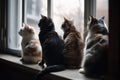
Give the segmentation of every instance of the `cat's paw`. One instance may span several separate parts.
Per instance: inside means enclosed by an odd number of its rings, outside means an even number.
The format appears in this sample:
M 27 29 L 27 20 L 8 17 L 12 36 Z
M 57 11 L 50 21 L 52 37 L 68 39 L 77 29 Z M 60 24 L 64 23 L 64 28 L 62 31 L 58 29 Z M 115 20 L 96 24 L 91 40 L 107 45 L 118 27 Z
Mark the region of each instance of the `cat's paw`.
M 85 72 L 84 68 L 80 68 L 79 71 L 79 73 L 85 74 Z
M 24 65 L 25 63 L 25 62 L 23 58 L 21 58 L 20 60 Z
M 39 62 L 38 65 L 41 66 L 44 64 L 41 62 Z
M 20 60 L 22 63 L 24 61 L 22 57 Z
M 40 62 L 37 64 L 43 68 L 45 68 L 44 64 L 41 62 Z

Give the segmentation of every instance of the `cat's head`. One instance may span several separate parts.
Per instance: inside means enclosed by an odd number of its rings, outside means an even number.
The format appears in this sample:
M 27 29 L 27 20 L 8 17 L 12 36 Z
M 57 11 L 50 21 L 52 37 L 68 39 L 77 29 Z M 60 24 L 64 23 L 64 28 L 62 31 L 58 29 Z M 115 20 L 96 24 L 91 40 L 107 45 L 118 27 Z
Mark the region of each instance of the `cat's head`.
M 64 17 L 64 21 L 61 27 L 64 32 L 68 31 L 75 30 L 75 28 L 73 24 L 73 21 L 69 20 L 65 18 Z
M 38 24 L 38 25 L 41 31 L 42 30 L 54 30 L 54 24 L 51 18 L 49 18 L 45 16 L 41 15 L 41 18 Z
M 29 25 L 28 24 L 24 24 L 23 22 L 23 27 L 19 30 L 19 34 L 23 37 L 31 36 L 35 34 L 35 29 Z
M 108 28 L 105 23 L 104 18 L 106 17 L 102 16 L 104 17 L 101 17 L 101 19 L 98 19 L 93 16 L 89 16 L 89 20 L 88 25 L 87 27 L 88 31 L 95 33 L 100 33 L 107 34 L 108 32 Z

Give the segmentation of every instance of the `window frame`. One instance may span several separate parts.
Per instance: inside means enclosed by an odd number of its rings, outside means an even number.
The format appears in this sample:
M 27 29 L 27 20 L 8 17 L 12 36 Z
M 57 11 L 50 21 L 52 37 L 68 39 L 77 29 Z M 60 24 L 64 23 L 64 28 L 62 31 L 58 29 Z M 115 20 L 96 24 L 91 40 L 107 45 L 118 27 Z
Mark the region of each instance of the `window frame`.
M 96 18 L 96 0 L 85 0 L 84 5 L 84 41 L 87 34 L 87 27 L 88 17 L 91 16 L 95 16 Z
M 85 6 L 84 6 L 84 10 L 85 12 L 84 12 L 84 28 L 85 28 L 84 31 L 86 30 L 87 19 L 88 20 L 88 15 L 92 15 L 95 16 L 96 14 L 95 14 L 96 8 L 95 7 L 97 6 L 95 4 L 96 4 L 96 0 L 85 0 L 84 4 Z M 26 14 L 25 13 L 26 13 L 26 7 L 25 7 L 26 0 L 22 0 L 22 13 L 21 14 L 22 14 L 22 20 L 21 20 L 21 23 L 26 22 L 25 16 L 26 17 Z M 49 17 L 52 18 L 52 7 L 54 7 L 52 6 L 52 0 L 49 0 L 47 1 L 47 15 Z M 8 52 L 18 56 L 21 56 L 20 52 L 21 53 L 21 50 L 14 50 L 14 49 L 10 49 L 10 48 L 8 48 L 8 41 L 7 41 L 7 45 L 6 45 L 6 52 Z M 7 17 L 8 20 L 9 16 Z M 8 2 L 11 1 L 9 0 Z M 7 27 L 9 26 L 7 25 Z M 9 30 L 9 27 L 8 30 Z M 8 37 L 8 35 L 7 36 Z M 7 5 L 8 5 L 8 4 Z M 9 7 L 9 6 L 8 6 Z M 21 25 L 22 25 L 22 24 Z M 8 38 L 7 39 L 8 39 Z
M 12 1 L 14 0 L 6 0 L 6 4 L 5 2 L 6 6 L 6 13 L 5 11 L 6 15 L 6 23 L 5 23 L 7 28 L 6 31 L 7 32 L 5 36 L 6 38 L 5 42 L 7 43 L 3 45 L 5 45 L 4 50 L 3 52 L 9 54 L 13 55 L 14 56 L 21 57 L 21 50 L 17 49 L 18 50 L 9 48 L 9 38 L 10 36 L 8 35 L 12 34 L 8 31 L 10 31 L 10 28 L 11 24 L 16 23 L 13 25 L 19 24 L 19 26 L 23 24 L 21 24 L 23 20 L 22 17 L 23 19 L 22 13 L 22 9 L 21 10 L 19 9 L 20 7 L 23 8 L 22 7 L 21 3 L 22 5 L 23 0 L 19 0 L 21 1 L 17 0 Z M 16 14 L 18 19 L 15 21 L 18 23 L 12 22 L 16 20 L 12 20 L 11 17 L 13 16 L 12 12 L 13 11 L 14 14 Z M 19 36 L 17 36 L 17 34 L 14 34 L 16 38 L 14 41 L 18 41 L 17 40 Z M 13 28 L 15 32 L 16 30 L 16 33 L 18 33 L 18 26 L 17 28 Z M 14 9 L 11 11 L 11 10 L 13 7 L 12 6 L 16 7 L 15 11 Z M 18 4 L 11 3 L 13 2 L 16 1 L 14 2 Z M 19 3 L 20 1 L 20 5 Z

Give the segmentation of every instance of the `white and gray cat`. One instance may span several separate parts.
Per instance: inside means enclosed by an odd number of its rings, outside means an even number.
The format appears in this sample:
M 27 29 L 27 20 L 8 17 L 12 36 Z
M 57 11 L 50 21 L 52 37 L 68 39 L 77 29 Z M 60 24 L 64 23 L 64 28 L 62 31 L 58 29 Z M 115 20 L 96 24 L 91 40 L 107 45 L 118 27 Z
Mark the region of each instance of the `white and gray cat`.
M 36 34 L 36 33 L 34 28 L 27 24 L 23 24 L 23 27 L 20 29 L 19 34 L 21 37 L 22 35 L 22 40 L 21 44 L 22 48 L 22 57 L 21 61 L 24 63 L 36 64 L 42 60 L 42 56 L 40 43 L 37 35 Z
M 81 68 L 79 71 L 80 72 L 85 74 L 86 76 L 93 77 L 103 76 L 107 71 L 107 67 L 108 61 L 107 63 L 108 46 L 109 42 L 108 41 L 108 37 L 109 31 L 108 33 L 108 28 L 105 23 L 104 21 L 104 17 L 103 17 L 100 19 L 98 19 L 92 16 L 89 17 L 89 22 L 87 27 L 88 33 L 85 40 L 85 44 L 83 57 Z

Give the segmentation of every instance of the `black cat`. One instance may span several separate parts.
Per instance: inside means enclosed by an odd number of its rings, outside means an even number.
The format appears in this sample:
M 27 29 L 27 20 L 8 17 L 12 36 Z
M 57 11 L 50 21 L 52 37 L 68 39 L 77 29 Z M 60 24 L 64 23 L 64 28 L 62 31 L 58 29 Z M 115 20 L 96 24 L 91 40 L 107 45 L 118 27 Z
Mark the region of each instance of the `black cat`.
M 54 23 L 53 23 L 52 19 L 45 16 L 41 15 L 42 18 L 40 20 L 38 25 L 40 29 L 39 37 L 40 43 L 41 41 L 42 51 L 43 59 L 41 63 L 38 65 L 42 65 L 43 66 L 45 62 L 47 66 L 47 67 L 43 69 L 43 70 L 38 73 L 35 79 L 36 80 L 37 80 L 45 75 L 51 73 L 49 72 L 54 72 L 61 71 L 65 69 L 64 62 L 63 54 L 64 44 L 63 40 L 61 39 L 55 31 L 54 27 Z

